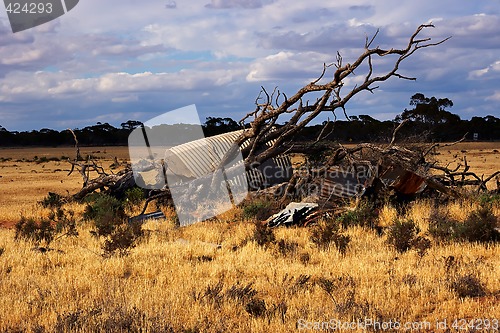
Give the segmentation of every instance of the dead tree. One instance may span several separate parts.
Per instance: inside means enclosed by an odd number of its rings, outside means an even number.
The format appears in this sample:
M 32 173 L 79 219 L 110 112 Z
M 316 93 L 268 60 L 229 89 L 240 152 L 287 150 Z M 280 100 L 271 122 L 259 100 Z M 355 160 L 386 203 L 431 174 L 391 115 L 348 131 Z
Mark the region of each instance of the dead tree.
M 75 143 L 76 155 L 74 161 L 68 158 L 68 162 L 72 165 L 68 175 L 69 176 L 77 169 L 81 175 L 83 180 L 83 184 L 82 189 L 71 197 L 71 199 L 80 200 L 89 194 L 97 190 L 108 191 L 116 195 L 122 196 L 126 190 L 134 186 L 135 184 L 132 171 L 129 164 L 125 164 L 123 169 L 116 173 L 110 172 L 109 173 L 89 155 L 86 159 L 83 159 L 80 153 L 79 143 L 76 135 L 72 129 L 67 129 L 72 133 Z M 112 167 L 119 167 L 119 163 L 116 157 Z M 97 178 L 90 178 L 93 174 L 97 174 Z
M 245 129 L 236 141 L 235 147 L 245 147 L 242 151 L 246 168 L 250 169 L 283 153 L 310 153 L 324 148 L 319 142 L 329 135 L 326 125 L 313 142 L 297 143 L 297 134 L 321 114 L 332 114 L 335 123 L 339 111 L 349 120 L 345 106 L 356 95 L 365 91 L 374 93 L 379 83 L 394 78 L 405 80 L 416 80 L 416 78 L 403 75 L 399 72 L 400 66 L 404 61 L 421 49 L 437 46 L 447 41 L 450 37 L 434 42 L 428 37 L 421 36 L 426 29 L 435 27 L 431 24 L 425 24 L 418 27 L 403 48 L 393 48 L 385 49 L 374 45 L 378 31 L 370 38 L 366 38 L 362 54 L 351 62 L 346 63 L 341 54 L 337 52 L 335 63 L 323 64 L 323 69 L 318 78 L 298 90 L 295 94 L 288 96 L 276 88 L 270 93 L 263 87 L 255 102 L 255 110 L 246 115 L 240 122 Z M 385 148 L 366 143 L 352 148 L 347 148 L 339 145 L 323 163 L 317 172 L 345 161 L 355 160 L 355 155 L 368 151 L 382 158 L 388 158 L 392 156 L 401 163 L 429 169 L 430 165 L 426 164 L 425 157 L 434 147 L 430 147 L 427 151 L 419 152 L 396 145 L 396 137 L 398 130 L 404 125 L 404 121 L 395 130 L 389 144 Z M 108 174 L 91 161 L 79 162 L 78 158 L 72 162 L 73 167 L 77 166 L 85 180 L 83 189 L 73 197 L 80 198 L 99 188 L 115 189 L 118 184 L 131 184 L 132 172 L 129 168 L 118 174 Z M 375 74 L 376 61 L 381 58 L 392 60 L 392 64 L 383 74 Z M 363 78 L 362 83 L 358 84 L 346 91 L 346 79 L 356 75 Z M 237 149 L 233 148 L 226 153 L 219 166 L 221 168 L 234 157 Z M 290 182 L 291 185 L 306 181 L 297 173 Z M 89 180 L 88 172 L 91 168 L 98 173 L 97 179 Z M 450 170 L 447 176 L 456 176 Z M 219 181 L 213 178 L 212 185 Z M 231 169 L 225 169 L 225 173 L 230 173 Z M 442 186 L 436 182 L 436 187 Z M 169 189 L 163 189 L 166 194 Z M 162 194 L 155 193 L 155 197 Z M 488 180 L 479 179 L 483 182 Z
M 363 53 L 351 63 L 345 63 L 341 54 L 337 52 L 335 64 L 324 64 L 322 73 L 318 78 L 300 89 L 293 95 L 289 97 L 277 89 L 270 93 L 263 87 L 256 101 L 256 109 L 244 117 L 240 122 L 242 124 L 251 119 L 249 128 L 242 133 L 236 143 L 240 146 L 248 140 L 250 144 L 243 152 L 245 159 L 245 164 L 248 169 L 255 163 L 261 163 L 278 155 L 288 152 L 304 151 L 304 147 L 297 146 L 294 141 L 296 135 L 322 113 L 331 113 L 337 120 L 337 111 L 341 110 L 347 119 L 346 105 L 354 96 L 363 91 L 373 92 L 378 88 L 377 83 L 385 81 L 393 77 L 406 80 L 416 80 L 416 78 L 404 76 L 398 72 L 400 64 L 420 49 L 440 45 L 451 37 L 433 43 L 430 38 L 419 37 L 425 29 L 433 28 L 432 23 L 419 26 L 410 37 L 406 46 L 400 49 L 396 48 L 384 49 L 372 46 L 377 36 L 378 32 L 371 38 L 366 38 Z M 380 75 L 374 75 L 374 57 L 385 58 L 394 57 L 394 62 L 391 69 Z M 362 68 L 366 68 L 363 82 L 344 94 L 343 88 L 348 77 L 358 75 Z M 275 127 L 284 117 L 292 115 L 282 127 Z M 307 99 L 314 94 L 321 95 L 312 103 Z M 222 164 L 228 160 L 234 152 L 230 151 L 223 160 Z M 275 140 L 270 147 L 263 147 L 263 143 Z M 318 136 L 316 142 L 326 136 L 323 130 Z M 331 77 L 330 69 L 336 67 Z M 327 80 L 327 75 L 333 79 Z

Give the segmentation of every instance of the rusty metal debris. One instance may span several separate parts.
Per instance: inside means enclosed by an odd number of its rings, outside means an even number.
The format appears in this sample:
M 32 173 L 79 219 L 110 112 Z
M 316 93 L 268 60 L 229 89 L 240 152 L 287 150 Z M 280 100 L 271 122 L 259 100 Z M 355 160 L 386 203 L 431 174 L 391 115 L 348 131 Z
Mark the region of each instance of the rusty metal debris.
M 337 161 L 337 165 L 321 168 L 311 171 L 303 172 L 299 180 L 295 180 L 295 192 L 287 191 L 288 199 L 292 201 L 285 209 L 265 221 L 270 228 L 280 225 L 308 225 L 329 214 L 336 214 L 333 210 L 344 205 L 345 199 L 360 199 L 365 197 L 370 200 L 391 196 L 399 200 L 410 200 L 426 192 L 430 195 L 437 192 L 447 196 L 456 197 L 460 196 L 456 186 L 476 185 L 478 190 L 485 190 L 485 182 L 500 172 L 486 178 L 478 178 L 472 175 L 476 179 L 468 180 L 464 178 L 472 173 L 467 169 L 461 174 L 462 179 L 459 183 L 456 179 L 458 169 L 440 176 L 429 172 L 434 165 L 426 161 L 422 157 L 411 150 L 399 148 L 384 149 L 368 144 L 363 144 L 361 149 L 354 148 Z M 304 209 L 314 203 L 318 204 L 314 208 Z M 360 151 L 368 147 L 369 153 Z M 302 202 L 292 202 L 297 199 Z M 351 152 L 359 154 L 354 156 Z
M 355 164 L 347 168 L 341 167 L 332 167 L 327 169 L 325 173 L 315 179 L 319 189 L 318 201 L 323 202 L 328 202 L 338 198 L 345 198 L 362 197 L 371 188 L 377 192 L 389 189 L 393 190 L 398 194 L 411 196 L 421 193 L 427 186 L 427 178 L 404 168 L 396 164 L 372 165 L 366 163 L 364 164 Z
M 379 170 L 380 174 L 379 177 L 382 182 L 388 187 L 393 189 L 397 192 L 401 194 L 408 195 L 414 195 L 420 193 L 427 187 L 426 178 L 419 175 L 414 172 L 405 169 L 395 164 L 390 164 L 386 166 L 380 166 Z
M 166 217 L 162 211 L 156 211 L 154 212 L 145 214 L 141 214 L 137 216 L 132 217 L 128 219 L 128 223 L 142 223 L 148 220 L 162 220 L 166 218 Z

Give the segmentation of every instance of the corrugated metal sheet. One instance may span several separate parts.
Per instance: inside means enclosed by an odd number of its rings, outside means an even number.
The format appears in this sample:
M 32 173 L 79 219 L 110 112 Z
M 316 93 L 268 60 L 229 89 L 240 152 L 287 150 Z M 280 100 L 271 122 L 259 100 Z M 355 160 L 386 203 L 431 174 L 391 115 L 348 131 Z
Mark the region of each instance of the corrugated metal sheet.
M 182 163 L 177 170 L 172 170 L 177 174 L 181 174 L 187 177 L 200 177 L 214 171 L 222 160 L 223 156 L 231 147 L 242 132 L 242 130 L 197 140 L 173 147 L 167 150 L 165 157 L 168 168 L 170 168 L 169 161 L 173 158 L 170 156 L 176 156 Z
M 193 141 L 167 149 L 165 156 L 165 160 L 167 167 L 167 171 L 176 176 L 181 180 L 186 180 L 204 176 L 211 173 L 218 167 L 224 156 L 244 130 L 236 131 L 201 139 Z M 257 189 L 273 185 L 290 179 L 292 172 L 291 161 L 288 156 L 282 155 L 271 159 L 263 163 L 254 169 L 247 171 L 246 178 L 236 177 L 229 179 L 229 183 L 238 184 L 246 180 L 250 189 Z M 248 147 L 249 144 L 247 140 L 240 148 Z M 274 141 L 270 141 L 265 145 L 270 146 Z

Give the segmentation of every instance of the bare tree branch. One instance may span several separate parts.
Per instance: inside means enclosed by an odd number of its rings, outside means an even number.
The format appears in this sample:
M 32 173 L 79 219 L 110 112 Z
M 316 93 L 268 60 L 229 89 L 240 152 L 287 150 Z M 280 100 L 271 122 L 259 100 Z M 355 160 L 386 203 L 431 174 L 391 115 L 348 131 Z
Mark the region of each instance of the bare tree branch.
M 241 135 L 236 143 L 241 146 L 245 141 L 250 140 L 250 148 L 246 150 L 245 164 L 248 169 L 255 162 L 261 163 L 282 153 L 284 144 L 293 141 L 298 132 L 308 125 L 323 112 L 332 112 L 335 116 L 335 110 L 341 109 L 348 120 L 346 105 L 354 96 L 363 91 L 374 92 L 378 87 L 375 83 L 385 81 L 392 77 L 407 80 L 415 80 L 415 78 L 406 76 L 398 72 L 400 64 L 418 50 L 424 48 L 440 45 L 451 37 L 446 38 L 437 42 L 431 42 L 431 38 L 421 38 L 420 35 L 424 29 L 433 28 L 433 24 L 425 24 L 418 27 L 409 39 L 406 47 L 399 49 L 395 48 L 385 49 L 372 46 L 379 32 L 378 30 L 371 38 L 366 37 L 364 52 L 351 63 L 345 63 L 343 58 L 339 52 L 336 53 L 336 63 L 328 65 L 324 63 L 322 71 L 318 78 L 298 90 L 295 94 L 284 98 L 280 104 L 278 96 L 274 99 L 276 88 L 270 96 L 264 87 L 256 100 L 256 109 L 241 120 L 242 125 L 250 116 L 254 118 L 249 127 Z M 349 91 L 343 95 L 344 80 L 357 70 L 363 68 L 362 65 L 366 65 L 367 69 L 363 82 L 355 86 Z M 374 76 L 374 56 L 381 57 L 395 56 L 393 66 L 386 73 Z M 285 114 L 293 114 L 282 127 L 271 130 Z M 321 96 L 311 105 L 307 102 L 304 107 L 303 101 L 308 101 L 307 97 L 321 92 Z M 331 66 L 336 65 L 331 81 L 323 82 Z M 264 142 L 268 142 L 274 140 L 271 146 L 263 146 Z M 222 164 L 226 162 L 228 158 L 223 158 Z M 266 95 L 262 102 L 262 94 Z M 390 144 L 394 144 L 394 137 Z

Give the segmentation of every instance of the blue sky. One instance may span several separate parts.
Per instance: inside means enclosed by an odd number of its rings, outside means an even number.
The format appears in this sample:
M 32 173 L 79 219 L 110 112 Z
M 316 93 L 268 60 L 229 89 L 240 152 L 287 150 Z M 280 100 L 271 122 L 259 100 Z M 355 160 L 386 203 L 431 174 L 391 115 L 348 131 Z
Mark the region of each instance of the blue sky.
M 381 84 L 374 94 L 361 93 L 346 106 L 349 115 L 368 114 L 379 119 L 392 119 L 407 107 L 411 96 L 416 92 L 452 100 L 455 104 L 450 110 L 465 119 L 475 116 L 500 115 L 500 0 L 457 1 L 443 0 L 400 1 L 248 0 L 142 0 L 80 0 L 79 4 L 67 14 L 58 19 L 33 29 L 13 34 L 10 29 L 4 7 L 0 11 L 0 124 L 9 130 L 80 128 L 100 122 L 108 122 L 116 126 L 130 119 L 145 121 L 162 113 L 194 103 L 202 117 L 229 117 L 238 120 L 251 110 L 262 85 L 271 91 L 276 85 L 289 96 L 321 73 L 323 63 L 333 63 L 338 50 L 347 63 L 362 52 L 365 38 L 380 29 L 376 44 L 385 47 L 404 47 L 409 37 L 419 24 L 431 22 L 437 27 L 425 33 L 435 40 L 454 36 L 439 47 L 422 49 L 401 66 L 401 74 L 418 78 L 416 82 L 393 79 Z

